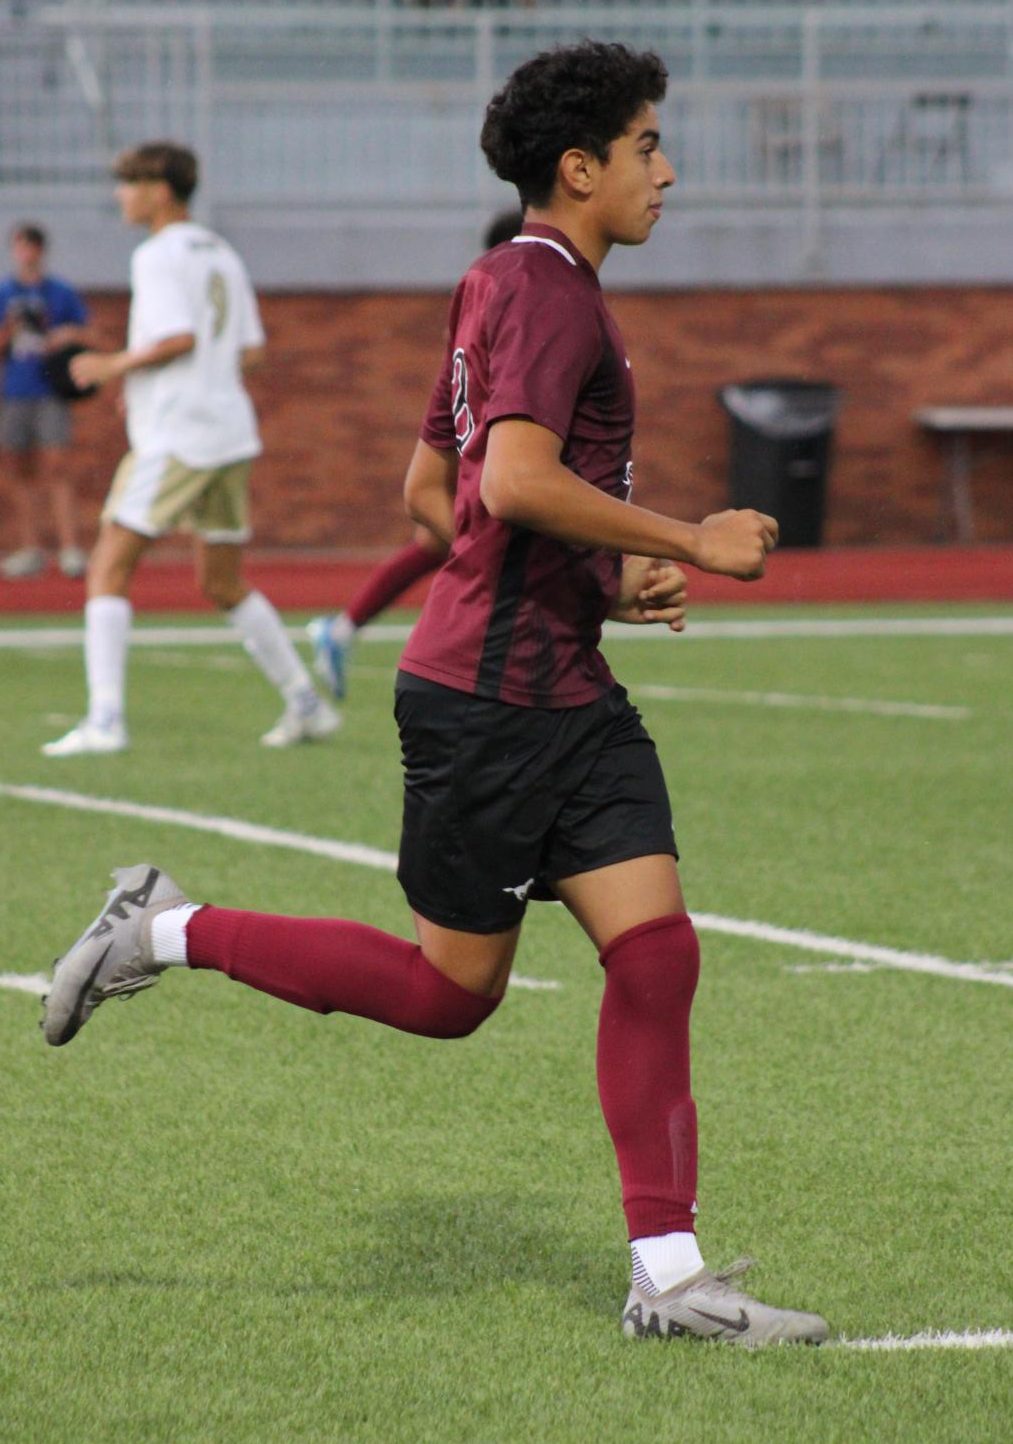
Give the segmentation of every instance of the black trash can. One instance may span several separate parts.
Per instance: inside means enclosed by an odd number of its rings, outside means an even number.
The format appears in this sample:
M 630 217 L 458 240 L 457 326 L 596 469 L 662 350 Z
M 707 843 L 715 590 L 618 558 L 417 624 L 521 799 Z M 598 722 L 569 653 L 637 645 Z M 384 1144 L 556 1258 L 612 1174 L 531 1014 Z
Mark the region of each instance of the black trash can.
M 841 392 L 830 383 L 780 378 L 745 382 L 722 387 L 717 396 L 730 418 L 730 503 L 737 508 L 752 508 L 776 517 L 780 527 L 780 546 L 812 548 L 821 544 L 833 430 Z

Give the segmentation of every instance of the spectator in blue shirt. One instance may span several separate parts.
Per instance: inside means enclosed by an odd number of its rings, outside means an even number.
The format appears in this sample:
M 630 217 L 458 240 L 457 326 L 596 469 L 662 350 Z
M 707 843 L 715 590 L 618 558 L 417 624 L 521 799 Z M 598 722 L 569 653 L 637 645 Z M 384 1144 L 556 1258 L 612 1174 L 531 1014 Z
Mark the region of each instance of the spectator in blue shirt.
M 47 235 L 39 225 L 21 222 L 11 232 L 12 274 L 0 282 L 0 356 L 3 360 L 2 405 L 0 409 L 0 465 L 12 486 L 19 545 L 0 566 L 6 578 L 29 577 L 45 568 L 38 513 L 38 495 L 43 488 L 49 491 L 58 543 L 60 568 L 67 576 L 82 576 L 88 560 L 78 543 L 77 506 L 73 483 L 67 475 L 63 456 L 71 441 L 71 415 L 67 401 L 57 394 L 46 369 L 47 360 L 71 344 L 88 341 L 88 317 L 84 301 L 67 282 L 45 273 Z

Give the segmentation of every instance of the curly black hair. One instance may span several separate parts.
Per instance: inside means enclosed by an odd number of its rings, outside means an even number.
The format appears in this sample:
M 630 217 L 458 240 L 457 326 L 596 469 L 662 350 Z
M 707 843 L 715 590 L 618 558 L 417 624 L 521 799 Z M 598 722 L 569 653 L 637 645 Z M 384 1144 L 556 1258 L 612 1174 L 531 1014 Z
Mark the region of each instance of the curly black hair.
M 668 75 L 664 63 L 654 52 L 635 52 L 621 44 L 586 40 L 578 45 L 542 52 L 518 68 L 488 105 L 480 141 L 490 167 L 500 178 L 517 186 L 522 205 L 544 206 L 553 192 L 559 158 L 567 149 L 578 148 L 592 152 L 603 164 L 608 161 L 610 144 L 622 134 L 645 104 L 661 101 L 665 94 Z

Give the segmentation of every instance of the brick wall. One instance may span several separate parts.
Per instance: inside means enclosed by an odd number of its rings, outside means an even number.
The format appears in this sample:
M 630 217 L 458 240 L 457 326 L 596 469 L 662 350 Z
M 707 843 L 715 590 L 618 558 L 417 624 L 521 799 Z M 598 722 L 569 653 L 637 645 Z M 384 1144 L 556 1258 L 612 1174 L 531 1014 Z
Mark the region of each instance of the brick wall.
M 826 541 L 839 544 L 928 542 L 936 539 L 939 486 L 944 460 L 939 444 L 912 424 L 911 412 L 924 404 L 1013 404 L 1013 332 L 1006 289 L 936 289 L 898 290 L 697 291 L 613 297 L 613 309 L 626 337 L 638 389 L 637 499 L 692 520 L 726 503 L 727 424 L 714 392 L 729 380 L 779 374 L 834 381 L 845 390 L 828 501 Z M 258 547 L 382 548 L 406 535 L 399 486 L 440 353 L 448 299 L 441 295 L 311 295 L 266 295 L 262 302 L 270 347 L 270 365 L 252 380 L 267 451 L 254 476 Z M 107 396 L 78 407 L 78 443 L 70 461 L 92 529 L 113 467 L 123 447 L 122 423 Z M 1013 540 L 1012 437 L 976 441 L 973 491 L 978 540 Z M 110 346 L 121 343 L 127 306 L 123 295 L 92 297 L 95 320 Z M 0 525 L 10 515 L 0 489 Z

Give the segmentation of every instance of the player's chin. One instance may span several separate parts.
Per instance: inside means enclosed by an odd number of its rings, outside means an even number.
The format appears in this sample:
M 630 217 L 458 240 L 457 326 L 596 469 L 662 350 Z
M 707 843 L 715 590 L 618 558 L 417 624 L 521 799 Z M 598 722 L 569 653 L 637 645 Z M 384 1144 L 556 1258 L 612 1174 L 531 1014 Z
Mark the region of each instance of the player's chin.
M 636 225 L 632 225 L 622 234 L 615 238 L 615 243 L 621 245 L 634 246 L 643 244 L 650 236 L 658 217 L 652 212 L 648 212 Z

